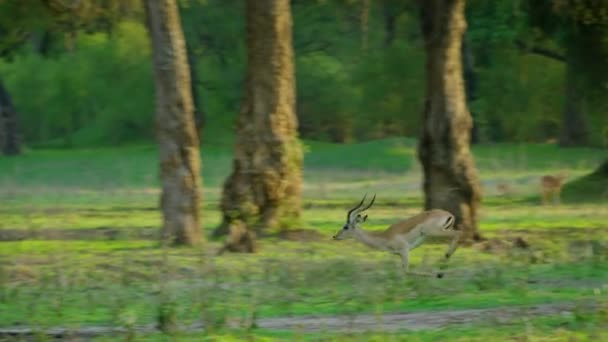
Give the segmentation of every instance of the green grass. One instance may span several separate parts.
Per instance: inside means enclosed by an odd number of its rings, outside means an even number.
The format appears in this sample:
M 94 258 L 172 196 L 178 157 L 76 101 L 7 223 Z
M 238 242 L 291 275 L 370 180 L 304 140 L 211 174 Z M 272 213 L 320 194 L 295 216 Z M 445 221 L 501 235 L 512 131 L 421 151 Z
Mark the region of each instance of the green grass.
M 0 242 L 0 327 L 17 324 L 45 327 L 58 325 L 83 326 L 90 324 L 121 326 L 129 316 L 139 325 L 155 323 L 161 298 L 169 298 L 181 323 L 203 321 L 216 324 L 217 331 L 205 338 L 240 339 L 254 333 L 256 338 L 274 340 L 306 339 L 411 340 L 480 340 L 489 334 L 500 339 L 586 336 L 594 331 L 584 323 L 599 325 L 594 315 L 575 322 L 562 318 L 540 317 L 531 324 L 501 325 L 495 330 L 481 324 L 444 330 L 401 333 L 338 334 L 329 332 L 315 334 L 274 331 L 228 330 L 223 322 L 237 320 L 248 314 L 264 317 L 451 310 L 587 300 L 605 300 L 608 281 L 608 248 L 603 241 L 608 229 L 608 209 L 603 202 L 541 207 L 535 194 L 539 175 L 567 170 L 574 175 L 589 173 L 605 155 L 602 151 L 590 149 L 561 150 L 551 145 L 498 145 L 473 148 L 486 193 L 480 215 L 480 228 L 487 238 L 508 240 L 519 236 L 531 243 L 531 250 L 524 251 L 507 248 L 486 252 L 477 247 L 459 249 L 449 264 L 454 273 L 444 279 L 402 278 L 397 257 L 370 250 L 351 241 L 334 242 L 329 238 L 343 223 L 345 210 L 358 201 L 364 192 L 378 192 L 378 202 L 370 211 L 367 229 L 380 229 L 397 220 L 420 211 L 420 168 L 415 158 L 415 141 L 403 139 L 389 139 L 351 145 L 308 142 L 305 163 L 304 207 L 300 228 L 318 230 L 326 239 L 314 242 L 297 242 L 268 239 L 261 241 L 259 254 L 212 256 L 222 242 L 210 241 L 202 249 L 178 248 L 163 252 L 153 234 L 162 222 L 158 208 L 158 186 L 155 147 L 139 145 L 114 149 L 68 150 L 33 150 L 20 157 L 0 159 L 0 231 L 26 232 L 52 239 Z M 203 229 L 208 234 L 221 220 L 217 206 L 221 183 L 229 171 L 231 154 L 228 147 L 203 147 L 204 181 Z M 447 247 L 440 245 L 424 245 L 412 253 L 412 268 L 431 269 Z M 516 192 L 510 196 L 498 196 L 492 186 L 499 181 L 511 182 Z M 200 340 L 201 334 L 185 334 L 182 339 Z M 164 268 L 169 280 L 161 283 Z M 526 326 L 525 333 L 513 327 Z
M 471 249 L 462 249 L 453 260 L 453 267 L 462 271 L 445 280 L 419 278 L 405 280 L 400 276 L 398 261 L 390 255 L 365 251 L 351 245 L 340 246 L 327 243 L 308 244 L 304 249 L 294 243 L 266 242 L 260 254 L 252 256 L 233 255 L 206 261 L 202 267 L 200 253 L 186 249 L 172 250 L 168 256 L 170 280 L 165 287 L 176 306 L 180 322 L 199 320 L 202 311 L 210 311 L 217 316 L 239 317 L 249 310 L 255 311 L 258 317 L 317 315 L 457 309 L 545 303 L 597 298 L 596 288 L 608 279 L 608 268 L 603 261 L 606 256 L 598 256 L 597 263 L 590 260 L 571 262 L 530 264 L 524 256 L 505 262 L 492 255 L 480 255 Z M 136 313 L 138 324 L 153 324 L 157 312 L 159 267 L 162 263 L 162 254 L 155 243 L 135 241 L 122 242 L 50 242 L 28 241 L 5 244 L 5 251 L 0 256 L 4 260 L 11 260 L 11 264 L 4 266 L 3 300 L 0 306 L 0 326 L 18 324 L 50 325 L 73 324 L 119 324 L 118 318 L 126 311 Z M 438 259 L 443 247 L 431 246 L 412 255 L 416 266 Z
M 134 145 L 126 147 L 67 150 L 29 150 L 22 156 L 0 159 L 0 182 L 6 187 L 52 188 L 57 187 L 92 189 L 156 187 L 158 183 L 157 150 L 154 145 Z M 403 138 L 393 138 L 349 145 L 314 142 L 306 142 L 305 175 L 307 179 L 318 181 L 329 178 L 332 183 L 343 180 L 366 182 L 374 174 L 394 174 L 402 176 L 405 172 L 418 170 L 415 141 Z M 473 146 L 476 162 L 482 176 L 487 175 L 501 176 L 507 174 L 529 175 L 562 169 L 584 172 L 595 168 L 606 155 L 605 150 L 584 148 L 560 149 L 554 145 L 542 144 L 515 145 L 511 144 Z M 205 186 L 214 187 L 220 186 L 230 169 L 232 148 L 224 146 L 203 145 L 202 154 Z
M 604 164 L 593 172 L 577 179 L 567 184 L 564 188 L 563 193 L 563 197 L 570 202 L 587 202 L 608 200 L 608 162 L 605 162 Z

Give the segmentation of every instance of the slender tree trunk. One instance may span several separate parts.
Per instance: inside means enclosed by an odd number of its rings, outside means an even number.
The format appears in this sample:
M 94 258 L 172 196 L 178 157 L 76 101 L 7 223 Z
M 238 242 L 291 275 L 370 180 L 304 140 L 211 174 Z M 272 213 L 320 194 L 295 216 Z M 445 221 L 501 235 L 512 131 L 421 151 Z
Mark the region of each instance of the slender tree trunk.
M 214 234 L 219 235 L 226 234 L 232 224 L 246 223 L 249 230 L 262 233 L 289 227 L 299 218 L 300 210 L 302 152 L 297 133 L 297 118 L 295 112 L 295 94 L 292 37 L 292 23 L 289 0 L 248 0 L 246 9 L 247 13 L 247 36 L 248 58 L 246 81 L 246 90 L 236 128 L 237 138 L 232 172 L 224 184 L 221 206 L 223 221 Z
M 1 80 L 0 83 L 0 151 L 6 156 L 17 155 L 21 153 L 20 138 L 17 115 L 9 94 Z
M 361 50 L 364 54 L 367 52 L 369 43 L 369 22 L 370 14 L 369 16 L 370 8 L 370 0 L 361 0 L 361 18 L 360 16 L 361 24 Z
M 52 36 L 48 29 L 43 29 L 43 30 L 32 35 L 31 42 L 34 51 L 38 54 L 42 56 L 47 56 L 49 52 L 51 46 L 51 42 Z
M 564 104 L 562 124 L 562 130 L 560 138 L 560 146 L 566 147 L 575 146 L 585 146 L 588 142 L 588 127 L 586 118 L 584 113 L 585 91 L 585 81 L 584 79 L 586 70 L 579 67 L 580 61 L 579 53 L 584 53 L 585 49 L 590 47 L 581 46 L 571 37 L 566 49 L 566 72 Z
M 161 205 L 163 216 L 163 240 L 171 244 L 180 244 L 195 245 L 201 241 L 199 215 L 201 196 L 200 189 L 201 185 L 199 141 L 195 126 L 193 102 L 191 91 L 190 73 L 187 61 L 185 42 L 181 26 L 176 0 L 149 0 L 145 1 L 148 29 L 152 44 L 156 94 L 156 129 L 160 155 L 160 174 L 162 186 Z
M 463 230 L 463 240 L 479 239 L 477 216 L 477 211 L 481 198 L 479 179 L 469 147 L 470 133 L 472 120 L 466 105 L 463 81 L 461 47 L 463 34 L 466 28 L 464 13 L 465 0 L 426 0 L 421 2 L 421 26 L 425 41 L 426 56 L 426 98 L 423 116 L 423 125 L 422 134 L 418 148 L 418 155 L 423 167 L 424 177 L 425 207 L 446 209 L 456 216 L 458 230 Z
M 396 22 L 397 16 L 395 6 L 391 6 L 393 0 L 384 0 L 383 5 L 384 27 L 385 27 L 384 46 L 386 47 L 390 47 L 395 39 L 396 33 Z

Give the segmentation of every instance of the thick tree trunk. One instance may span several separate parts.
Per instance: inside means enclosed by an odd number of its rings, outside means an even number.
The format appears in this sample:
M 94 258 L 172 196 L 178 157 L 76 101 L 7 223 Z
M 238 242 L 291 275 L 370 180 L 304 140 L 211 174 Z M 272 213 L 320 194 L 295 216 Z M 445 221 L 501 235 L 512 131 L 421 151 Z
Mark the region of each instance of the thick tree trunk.
M 581 58 L 577 55 L 585 50 L 575 42 L 570 42 L 567 44 L 566 61 L 566 70 L 565 91 L 562 127 L 562 132 L 560 138 L 560 146 L 566 147 L 577 146 L 585 146 L 588 142 L 588 128 L 583 106 L 585 99 L 585 82 L 584 77 L 586 71 L 579 67 Z
M 163 239 L 170 244 L 180 244 L 195 245 L 201 241 L 199 214 L 201 195 L 200 189 L 201 185 L 200 167 L 199 141 L 195 126 L 193 102 L 191 93 L 190 74 L 187 60 L 185 43 L 177 7 L 176 0 L 146 0 L 147 23 L 152 44 L 156 94 L 156 127 L 160 153 L 160 174 L 162 186 L 161 205 L 163 216 Z
M 21 153 L 20 138 L 18 127 L 17 115 L 9 94 L 1 80 L 0 83 L 0 151 L 6 156 L 17 155 Z
M 437 208 L 448 210 L 456 216 L 458 230 L 463 230 L 463 240 L 479 239 L 477 216 L 477 211 L 481 198 L 480 185 L 473 159 L 469 149 L 470 133 L 472 120 L 466 105 L 463 81 L 461 50 L 462 39 L 466 26 L 464 14 L 464 0 L 427 0 L 422 2 L 421 22 L 427 56 L 426 69 L 426 98 L 423 116 L 423 128 L 418 150 L 418 155 L 423 167 L 424 178 L 425 205 L 426 209 Z
M 299 218 L 300 209 L 302 153 L 297 134 L 297 120 L 295 112 L 295 94 L 292 37 L 292 23 L 289 0 L 247 0 L 247 34 L 248 60 L 246 80 L 246 90 L 236 128 L 237 136 L 232 172 L 224 184 L 221 206 L 224 221 L 216 230 L 214 235 L 221 235 L 228 232 L 228 227 L 235 221 L 245 222 L 250 230 L 263 233 L 273 230 L 286 228 Z

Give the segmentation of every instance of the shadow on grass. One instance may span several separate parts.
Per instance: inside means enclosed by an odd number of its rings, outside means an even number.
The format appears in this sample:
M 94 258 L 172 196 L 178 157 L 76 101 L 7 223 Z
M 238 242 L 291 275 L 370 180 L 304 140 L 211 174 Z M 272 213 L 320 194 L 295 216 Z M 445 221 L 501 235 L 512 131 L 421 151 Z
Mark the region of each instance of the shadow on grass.
M 566 183 L 562 192 L 562 198 L 565 203 L 591 203 L 604 202 L 608 201 L 608 159 L 595 171 L 587 175 L 574 180 L 572 182 Z

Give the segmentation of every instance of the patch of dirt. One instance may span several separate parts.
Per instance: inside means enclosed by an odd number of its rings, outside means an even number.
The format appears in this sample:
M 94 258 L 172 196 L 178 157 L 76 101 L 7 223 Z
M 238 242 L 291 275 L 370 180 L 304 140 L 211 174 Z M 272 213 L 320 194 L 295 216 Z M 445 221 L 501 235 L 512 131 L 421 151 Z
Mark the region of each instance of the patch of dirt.
M 78 213 L 82 215 L 97 215 L 107 213 L 111 214 L 118 212 L 135 212 L 142 211 L 146 212 L 151 211 L 159 211 L 158 207 L 147 206 L 119 207 L 105 207 L 101 208 L 89 207 L 83 208 L 75 207 L 77 208 L 66 206 L 68 207 L 47 207 L 37 210 L 20 210 L 27 213 L 50 215 L 58 215 L 68 213 Z M 0 208 L 0 214 L 9 214 L 18 212 L 20 211 L 12 208 Z
M 504 323 L 527 316 L 551 315 L 569 313 L 575 308 L 574 304 L 559 303 L 561 304 L 546 304 L 524 307 L 506 307 L 478 309 L 454 310 L 388 314 L 379 316 L 371 315 L 364 315 L 321 317 L 306 317 L 276 318 L 261 320 L 257 323 L 258 328 L 271 329 L 310 331 L 345 331 L 356 332 L 380 330 L 385 331 L 408 330 L 424 330 L 441 328 L 455 324 L 469 324 L 473 322 L 480 323 L 486 321 L 490 323 Z
M 306 242 L 317 241 L 328 240 L 328 237 L 317 231 L 312 229 L 290 229 L 279 232 L 276 236 L 281 239 L 292 241 Z
M 159 228 L 123 228 L 97 227 L 99 228 L 84 229 L 0 229 L 0 241 L 42 240 L 121 240 L 128 239 L 155 240 L 159 238 Z
M 320 332 L 325 331 L 340 332 L 390 331 L 407 330 L 414 331 L 445 328 L 452 325 L 478 323 L 499 324 L 505 324 L 526 317 L 534 317 L 552 315 L 571 315 L 576 311 L 585 310 L 590 311 L 597 308 L 598 304 L 589 302 L 571 302 L 563 303 L 542 304 L 529 306 L 515 306 L 478 309 L 448 310 L 405 313 L 397 313 L 378 315 L 365 314 L 357 315 L 315 316 L 264 318 L 256 320 L 255 327 L 271 330 L 292 330 L 304 332 Z M 111 335 L 128 333 L 126 329 L 118 327 L 91 326 L 71 329 L 60 327 L 51 328 L 44 330 L 27 327 L 0 328 L 0 337 L 11 337 L 15 338 L 30 337 L 41 334 L 57 338 L 74 337 L 91 337 L 103 335 Z M 138 333 L 151 333 L 157 331 L 154 326 L 149 325 L 135 328 Z M 181 327 L 180 331 L 199 331 L 205 328 L 200 324 Z
M 508 239 L 490 238 L 473 244 L 471 247 L 479 251 L 489 253 L 504 253 L 510 250 L 515 249 L 530 249 L 530 244 L 525 240 L 521 237 L 514 237 L 516 238 Z

